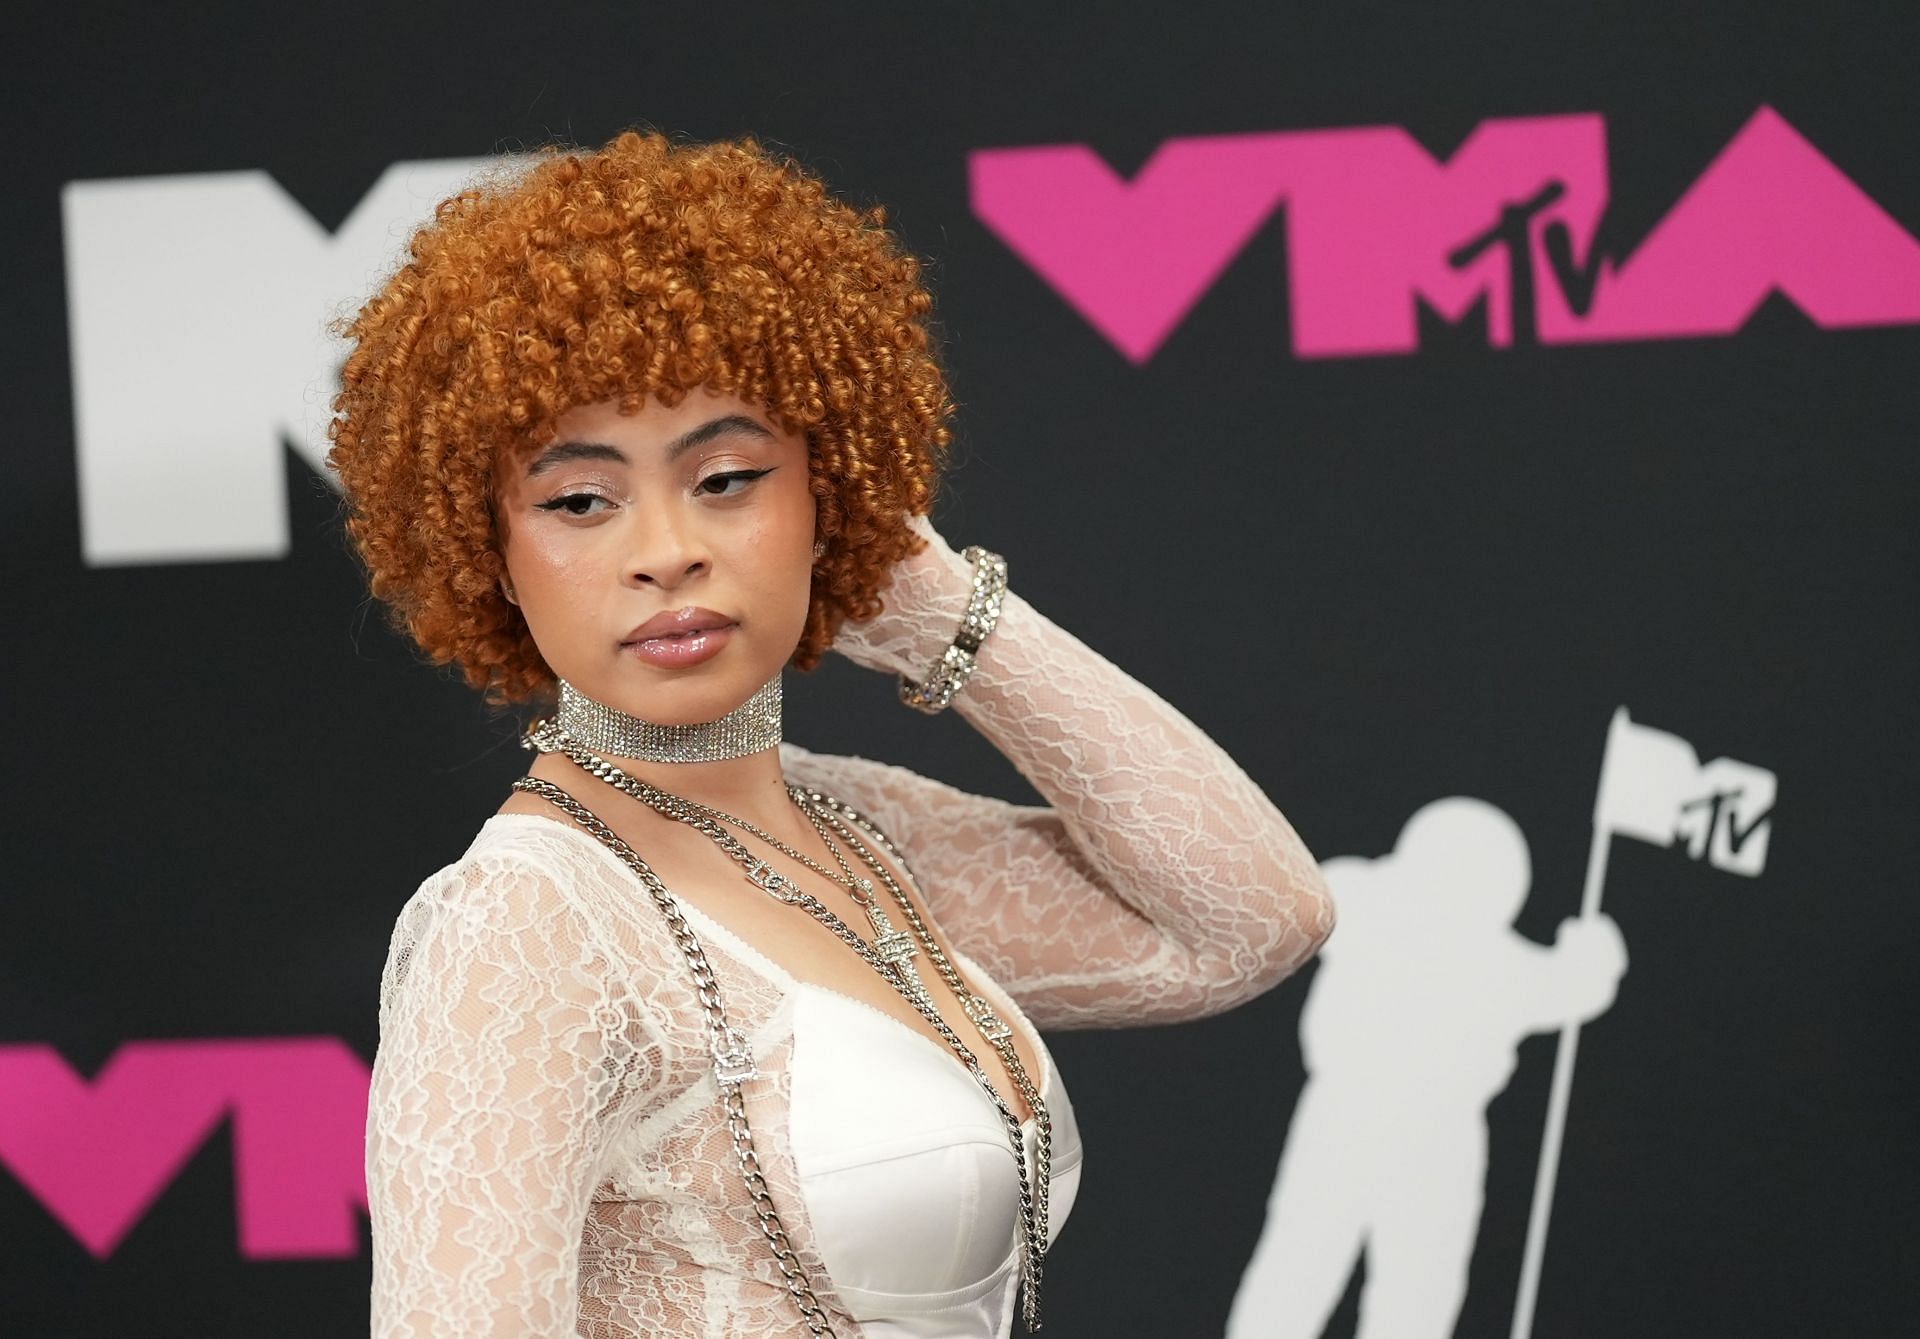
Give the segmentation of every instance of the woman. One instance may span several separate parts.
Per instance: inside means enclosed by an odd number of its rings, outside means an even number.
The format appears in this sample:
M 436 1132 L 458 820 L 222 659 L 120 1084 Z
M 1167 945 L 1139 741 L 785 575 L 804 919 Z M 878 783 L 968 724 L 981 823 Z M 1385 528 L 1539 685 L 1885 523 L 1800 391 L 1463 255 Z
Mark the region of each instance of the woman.
M 401 628 L 497 704 L 534 704 L 533 765 L 459 858 L 427 878 L 400 912 L 382 985 L 367 1143 L 375 1335 L 1008 1335 L 1022 1281 L 1025 1324 L 1037 1329 L 1042 1260 L 1073 1204 L 1081 1156 L 1073 1111 L 1039 1029 L 1132 1026 L 1207 1017 L 1254 998 L 1306 961 L 1332 927 L 1332 909 L 1312 856 L 1259 788 L 1189 720 L 1024 602 L 996 554 L 951 548 L 928 520 L 953 408 L 926 329 L 931 300 L 878 208 L 857 212 L 750 139 L 702 146 L 629 131 L 594 153 L 558 149 L 442 203 L 394 277 L 339 331 L 352 342 L 331 433 L 354 545 Z M 828 648 L 894 676 L 908 706 L 955 708 L 1029 778 L 1048 804 L 1017 806 L 863 758 L 814 753 L 780 739 L 782 669 L 812 670 Z

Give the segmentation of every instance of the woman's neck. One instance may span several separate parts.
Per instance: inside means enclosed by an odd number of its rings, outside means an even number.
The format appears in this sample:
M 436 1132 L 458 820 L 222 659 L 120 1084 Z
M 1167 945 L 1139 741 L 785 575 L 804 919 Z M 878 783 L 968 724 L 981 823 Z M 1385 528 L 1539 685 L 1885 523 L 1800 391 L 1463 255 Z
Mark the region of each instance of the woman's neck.
M 749 754 L 723 760 L 673 763 L 623 757 L 607 753 L 599 754 L 622 772 L 670 794 L 721 811 L 763 827 L 789 828 L 792 807 L 777 745 Z M 590 775 L 562 753 L 548 753 L 537 759 L 531 771 L 579 793 L 575 782 L 584 777 L 602 785 L 612 785 Z M 635 796 L 633 803 L 644 804 Z

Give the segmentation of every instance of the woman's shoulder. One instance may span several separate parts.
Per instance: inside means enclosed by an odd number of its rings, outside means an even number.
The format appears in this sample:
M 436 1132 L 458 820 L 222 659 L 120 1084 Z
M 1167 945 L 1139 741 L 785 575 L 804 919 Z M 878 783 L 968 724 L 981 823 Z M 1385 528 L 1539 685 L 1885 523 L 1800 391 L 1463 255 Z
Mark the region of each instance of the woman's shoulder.
M 450 918 L 471 923 L 519 923 L 562 915 L 575 910 L 576 891 L 584 875 L 591 872 L 593 852 L 582 849 L 593 840 L 584 833 L 572 833 L 563 823 L 528 810 L 504 808 L 482 821 L 464 849 L 424 876 L 398 910 L 395 930 L 404 937 L 418 936 L 432 921 Z
M 512 799 L 478 825 L 465 849 L 435 872 L 440 875 L 467 866 L 509 864 L 531 865 L 544 869 L 564 868 L 594 843 L 590 835 L 573 827 L 572 823 L 546 802 L 517 791 Z
M 821 753 L 785 742 L 780 745 L 783 769 L 788 780 L 830 796 L 879 825 L 894 842 L 911 850 L 926 839 L 939 840 L 955 823 L 1003 822 L 1015 807 L 1005 801 L 970 792 L 902 765 L 856 755 Z
M 819 789 L 858 807 L 885 802 L 886 797 L 906 794 L 920 787 L 942 784 L 904 766 L 854 754 L 840 754 L 815 751 L 788 741 L 783 741 L 779 746 L 783 773 L 789 782 Z
M 791 780 L 798 781 L 805 779 L 795 774 L 813 769 L 822 763 L 834 760 L 835 756 L 814 751 L 787 740 L 782 740 L 778 746 L 783 773 Z

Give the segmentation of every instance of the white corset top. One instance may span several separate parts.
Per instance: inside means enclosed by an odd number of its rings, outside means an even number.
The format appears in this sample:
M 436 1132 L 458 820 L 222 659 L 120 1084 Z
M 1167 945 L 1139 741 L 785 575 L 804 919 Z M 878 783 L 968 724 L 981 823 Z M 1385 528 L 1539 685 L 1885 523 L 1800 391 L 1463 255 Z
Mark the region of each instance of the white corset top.
M 839 1297 L 870 1339 L 973 1339 L 1010 1334 L 1018 1289 L 1020 1225 L 1018 1180 L 1006 1127 L 998 1109 L 951 1049 L 865 1002 L 790 976 L 703 914 L 683 906 L 704 934 L 730 938 L 762 967 L 783 980 L 794 1008 L 790 1146 L 817 1247 Z M 1040 1073 L 1033 1076 L 1053 1123 L 1047 1244 L 1055 1241 L 1076 1197 L 1083 1151 L 1074 1111 L 1048 1050 L 1019 1008 L 975 963 L 957 951 L 952 954 L 966 978 L 1033 1042 Z M 956 1030 L 1004 1092 L 1004 1071 L 970 1024 Z M 1030 1117 L 1022 1126 L 1029 1179 L 1035 1176 L 1036 1122 Z

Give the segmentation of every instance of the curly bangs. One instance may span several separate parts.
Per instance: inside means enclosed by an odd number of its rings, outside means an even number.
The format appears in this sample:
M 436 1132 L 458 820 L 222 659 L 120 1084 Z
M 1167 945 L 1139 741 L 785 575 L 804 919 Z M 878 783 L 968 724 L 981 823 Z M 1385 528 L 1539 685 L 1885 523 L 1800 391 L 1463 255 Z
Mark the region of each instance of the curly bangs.
M 349 539 L 391 621 L 437 664 L 453 663 L 493 706 L 550 697 L 556 683 L 517 608 L 501 595 L 502 560 L 493 505 L 495 475 L 550 438 L 568 409 L 617 397 L 635 408 L 645 396 L 671 407 L 703 384 L 761 406 L 788 431 L 805 435 L 825 554 L 815 565 L 806 629 L 789 664 L 814 669 L 844 619 L 873 617 L 890 566 L 922 545 L 907 518 L 930 511 L 954 408 L 932 344 L 920 263 L 887 229 L 883 206 L 857 210 L 831 197 L 822 181 L 752 139 L 675 145 L 662 133 L 627 130 L 596 151 L 542 145 L 524 170 L 495 174 L 443 201 L 410 240 L 407 260 L 353 316 L 329 327 L 350 344 L 333 407 L 327 463 L 339 474 Z

